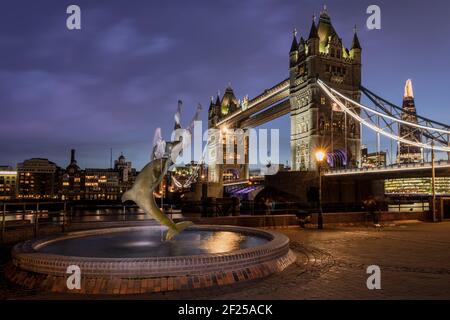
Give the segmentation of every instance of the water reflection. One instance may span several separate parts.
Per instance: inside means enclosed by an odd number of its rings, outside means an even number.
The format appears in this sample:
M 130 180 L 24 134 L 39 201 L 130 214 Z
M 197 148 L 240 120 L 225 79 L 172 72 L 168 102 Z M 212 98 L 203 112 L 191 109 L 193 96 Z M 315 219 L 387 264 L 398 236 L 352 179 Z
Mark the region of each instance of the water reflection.
M 121 208 L 112 208 L 90 209 L 83 208 L 72 211 L 74 212 L 67 211 L 66 218 L 73 222 L 92 222 L 115 221 L 130 221 L 153 220 L 151 216 L 146 215 L 143 211 L 138 208 L 126 208 L 125 211 Z M 33 223 L 36 215 L 35 211 L 28 210 L 25 212 L 7 212 L 4 219 L 8 222 L 20 222 Z M 57 211 L 54 212 L 42 211 L 39 214 L 39 218 L 49 220 L 50 222 L 59 223 L 62 221 L 62 213 Z M 176 213 L 170 214 L 168 215 L 175 219 L 182 218 L 182 214 Z
M 222 253 L 258 246 L 267 242 L 266 239 L 255 236 L 242 234 L 237 232 L 221 231 L 211 231 L 187 230 L 175 237 L 172 241 L 164 242 L 162 229 L 155 229 L 151 230 L 142 230 L 90 236 L 81 238 L 68 239 L 52 243 L 39 249 L 41 252 L 75 256 L 97 257 L 110 258 L 127 257 L 131 258 L 156 256 L 160 257 L 167 256 L 179 256 L 205 254 Z

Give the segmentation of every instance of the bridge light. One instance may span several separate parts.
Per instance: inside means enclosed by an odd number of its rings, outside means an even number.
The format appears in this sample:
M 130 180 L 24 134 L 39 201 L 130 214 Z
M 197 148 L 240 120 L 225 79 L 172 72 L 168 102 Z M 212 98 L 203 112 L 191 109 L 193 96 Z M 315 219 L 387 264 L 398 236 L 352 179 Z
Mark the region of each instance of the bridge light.
M 315 157 L 318 162 L 322 162 L 325 158 L 325 152 L 322 150 L 317 150 L 315 153 Z

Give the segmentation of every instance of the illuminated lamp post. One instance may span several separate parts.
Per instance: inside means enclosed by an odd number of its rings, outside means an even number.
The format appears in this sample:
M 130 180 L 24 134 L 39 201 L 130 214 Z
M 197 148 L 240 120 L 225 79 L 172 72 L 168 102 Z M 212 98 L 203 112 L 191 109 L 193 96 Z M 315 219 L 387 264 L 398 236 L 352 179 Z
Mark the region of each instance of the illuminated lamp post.
M 436 198 L 435 179 L 435 158 L 434 145 L 434 141 L 432 141 L 431 146 L 432 144 L 431 150 L 431 154 L 432 160 L 431 158 L 432 164 L 432 206 L 431 208 L 432 212 L 432 216 L 433 222 L 436 222 Z
M 318 203 L 319 207 L 318 218 L 318 229 L 323 229 L 323 219 L 322 198 L 322 164 L 325 158 L 325 152 L 322 150 L 317 150 L 315 154 L 315 156 L 317 163 L 319 174 L 319 196 Z

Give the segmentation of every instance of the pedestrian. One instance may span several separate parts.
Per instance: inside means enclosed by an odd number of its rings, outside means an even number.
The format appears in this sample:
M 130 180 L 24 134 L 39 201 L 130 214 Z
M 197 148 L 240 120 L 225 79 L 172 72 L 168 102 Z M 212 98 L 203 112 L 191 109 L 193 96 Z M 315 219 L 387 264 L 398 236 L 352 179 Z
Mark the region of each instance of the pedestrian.
M 269 198 L 268 197 L 265 201 L 266 211 L 266 215 L 270 215 L 271 214 L 272 204 L 272 200 Z

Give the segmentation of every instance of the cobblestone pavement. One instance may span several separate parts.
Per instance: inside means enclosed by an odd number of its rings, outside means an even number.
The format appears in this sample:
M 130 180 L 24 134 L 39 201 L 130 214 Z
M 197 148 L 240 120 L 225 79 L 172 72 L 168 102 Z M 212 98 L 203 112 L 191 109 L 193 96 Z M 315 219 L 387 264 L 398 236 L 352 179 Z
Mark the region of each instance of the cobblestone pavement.
M 302 230 L 294 228 L 276 230 L 289 236 L 292 242 L 291 247 L 298 257 L 297 262 L 281 273 L 273 275 L 265 279 L 218 289 L 213 289 L 126 297 L 144 299 L 450 299 L 450 221 L 438 224 L 413 223 L 377 229 L 373 228 L 351 228 L 329 229 L 320 231 L 311 229 Z M 381 269 L 381 282 L 382 290 L 368 290 L 366 286 L 367 275 L 366 268 L 370 265 L 378 265 Z M 36 298 L 40 299 L 63 298 L 80 298 L 70 294 L 65 296 L 37 293 L 14 294 L 15 290 L 9 289 L 6 298 Z

